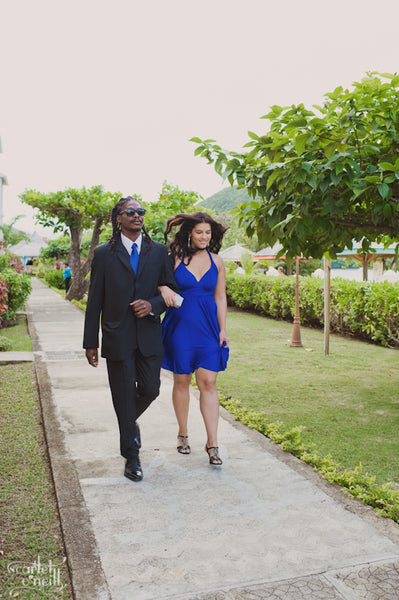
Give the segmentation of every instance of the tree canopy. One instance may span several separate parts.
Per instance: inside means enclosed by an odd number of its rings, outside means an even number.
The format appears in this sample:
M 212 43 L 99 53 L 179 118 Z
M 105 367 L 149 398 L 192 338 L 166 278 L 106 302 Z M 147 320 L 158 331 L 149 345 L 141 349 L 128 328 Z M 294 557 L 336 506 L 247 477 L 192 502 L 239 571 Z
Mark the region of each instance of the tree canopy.
M 4 247 L 13 246 L 17 244 L 22 240 L 29 241 L 29 236 L 24 232 L 15 228 L 14 226 L 17 221 L 25 215 L 18 215 L 11 220 L 9 224 L 0 225 L 0 230 L 3 234 L 3 238 L 2 243 Z
M 110 219 L 112 207 L 122 194 L 118 193 L 105 192 L 101 186 L 94 186 L 90 188 L 75 189 L 71 188 L 60 191 L 45 194 L 34 190 L 27 190 L 19 196 L 23 202 L 37 209 L 36 221 L 43 226 L 52 227 L 54 232 L 68 232 L 71 237 L 71 248 L 69 260 L 72 264 L 73 276 L 72 284 L 67 295 L 68 299 L 81 299 L 87 287 L 86 276 L 90 270 L 94 250 L 99 242 L 99 237 L 103 227 Z M 81 264 L 80 250 L 83 230 L 92 230 L 91 244 L 87 259 Z
M 367 251 L 372 243 L 399 241 L 399 75 L 369 73 L 359 82 L 355 82 L 351 91 L 340 87 L 325 95 L 325 104 L 308 109 L 302 104 L 287 107 L 273 106 L 263 118 L 270 122 L 269 130 L 262 136 L 248 131 L 249 140 L 244 147 L 250 149 L 243 152 L 228 152 L 211 140 L 191 139 L 198 145 L 194 154 L 205 157 L 222 177 L 230 182 L 248 190 L 252 200 L 239 206 L 240 219 L 249 236 L 256 232 L 261 245 L 271 245 L 280 240 L 288 257 L 301 255 L 319 258 L 328 251 L 332 257 L 345 248 L 352 246 L 352 240 L 361 241 L 363 250 Z
M 150 203 L 143 202 L 143 205 L 146 209 L 145 222 L 145 226 L 151 237 L 155 240 L 164 243 L 164 233 L 167 220 L 171 217 L 179 213 L 192 213 L 203 209 L 195 206 L 202 198 L 197 192 L 181 190 L 178 186 L 171 185 L 164 181 L 158 200 Z

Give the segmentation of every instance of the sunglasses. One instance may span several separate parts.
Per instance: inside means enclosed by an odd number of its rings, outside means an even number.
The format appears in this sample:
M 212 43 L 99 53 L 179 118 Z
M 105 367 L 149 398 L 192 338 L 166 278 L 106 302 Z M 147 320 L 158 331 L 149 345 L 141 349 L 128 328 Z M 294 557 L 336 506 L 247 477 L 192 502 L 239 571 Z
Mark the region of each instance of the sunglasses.
M 144 208 L 138 208 L 136 209 L 130 208 L 122 211 L 118 214 L 123 214 L 125 213 L 128 217 L 132 217 L 133 216 L 137 213 L 138 216 L 144 216 L 144 215 L 146 211 Z

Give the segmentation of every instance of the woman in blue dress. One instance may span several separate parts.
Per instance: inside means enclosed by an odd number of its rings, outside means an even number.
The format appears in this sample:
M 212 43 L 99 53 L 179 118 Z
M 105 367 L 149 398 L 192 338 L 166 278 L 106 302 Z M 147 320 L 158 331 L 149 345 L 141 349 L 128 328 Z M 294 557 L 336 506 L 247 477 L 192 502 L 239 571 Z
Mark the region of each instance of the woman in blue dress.
M 174 378 L 172 397 L 179 428 L 177 450 L 183 454 L 189 454 L 191 450 L 188 441 L 189 388 L 194 371 L 200 394 L 200 408 L 207 434 L 206 450 L 211 465 L 221 465 L 217 436 L 219 413 L 219 401 L 216 383 L 217 374 L 227 367 L 229 341 L 226 332 L 226 321 L 227 305 L 225 287 L 225 270 L 223 261 L 218 254 L 226 228 L 205 213 L 196 213 L 191 215 L 180 214 L 168 220 L 165 232 L 165 243 L 173 229 L 178 228 L 169 247 L 171 260 L 174 267 L 175 277 L 183 301 L 179 307 L 179 298 L 174 291 L 164 285 L 160 290 L 169 308 L 163 321 L 163 333 L 164 357 L 162 367 L 173 372 Z

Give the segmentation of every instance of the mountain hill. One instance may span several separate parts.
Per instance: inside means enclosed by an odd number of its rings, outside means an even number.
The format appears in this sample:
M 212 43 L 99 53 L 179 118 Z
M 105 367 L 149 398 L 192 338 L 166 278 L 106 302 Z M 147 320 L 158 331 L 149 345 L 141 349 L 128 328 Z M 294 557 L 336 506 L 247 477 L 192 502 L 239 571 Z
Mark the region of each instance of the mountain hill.
M 248 195 L 246 189 L 238 189 L 235 187 L 227 187 L 205 199 L 196 205 L 199 208 L 208 208 L 214 210 L 216 214 L 225 214 L 238 206 L 236 205 L 251 201 L 251 199 Z

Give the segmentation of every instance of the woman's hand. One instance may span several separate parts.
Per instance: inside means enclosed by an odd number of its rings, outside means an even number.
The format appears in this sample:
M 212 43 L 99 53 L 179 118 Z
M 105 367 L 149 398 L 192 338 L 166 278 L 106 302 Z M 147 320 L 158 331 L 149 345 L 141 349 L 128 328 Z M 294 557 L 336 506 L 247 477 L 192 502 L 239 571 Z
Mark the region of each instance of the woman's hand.
M 177 307 L 178 305 L 176 302 L 176 292 L 167 286 L 158 286 L 158 291 L 162 296 L 165 303 L 168 307 Z
M 229 345 L 229 340 L 227 336 L 225 331 L 221 330 L 219 336 L 219 345 L 223 347 L 223 343 L 228 349 Z

